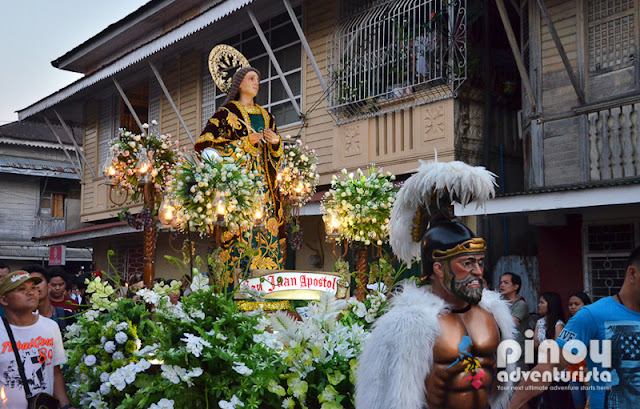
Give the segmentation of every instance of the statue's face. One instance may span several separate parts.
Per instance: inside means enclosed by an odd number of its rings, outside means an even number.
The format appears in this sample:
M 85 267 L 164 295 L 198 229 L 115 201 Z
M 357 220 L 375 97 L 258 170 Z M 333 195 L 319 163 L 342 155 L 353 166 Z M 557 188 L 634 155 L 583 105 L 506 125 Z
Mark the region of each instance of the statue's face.
M 254 99 L 257 95 L 259 90 L 259 75 L 254 71 L 249 71 L 244 78 L 240 84 L 239 89 L 240 94 L 245 94 L 250 96 Z
M 484 260 L 485 256 L 482 252 L 477 254 L 467 254 L 452 258 L 449 263 L 452 276 L 451 282 L 449 286 L 450 291 L 459 298 L 476 306 L 480 301 L 482 296 L 483 286 L 482 278 L 484 270 Z

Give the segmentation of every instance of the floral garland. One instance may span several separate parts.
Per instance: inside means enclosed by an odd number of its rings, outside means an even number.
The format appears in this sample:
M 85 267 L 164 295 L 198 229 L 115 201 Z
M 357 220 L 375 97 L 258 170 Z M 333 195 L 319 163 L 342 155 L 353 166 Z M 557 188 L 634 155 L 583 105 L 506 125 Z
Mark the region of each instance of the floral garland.
M 142 195 L 143 185 L 139 184 L 139 179 L 136 170 L 140 154 L 147 154 L 152 165 L 151 174 L 156 192 L 161 192 L 175 163 L 179 160 L 181 154 L 179 150 L 179 141 L 173 141 L 170 133 L 158 135 L 153 132 L 146 132 L 150 126 L 145 123 L 143 127 L 144 131 L 140 134 L 136 134 L 124 129 L 120 129 L 120 136 L 111 143 L 110 151 L 113 156 L 112 162 L 115 172 L 113 176 L 118 182 L 116 187 L 127 192 L 132 195 L 132 200 L 136 200 Z M 157 123 L 154 119 L 151 123 L 157 130 Z M 161 201 L 161 195 L 156 195 L 156 201 Z
M 311 149 L 307 146 L 303 146 L 302 142 L 299 138 L 295 143 L 291 143 L 291 137 L 287 134 L 284 146 L 283 164 L 277 176 L 278 188 L 282 194 L 288 201 L 302 205 L 308 201 L 315 191 L 319 178 L 317 171 L 317 158 L 315 150 Z
M 391 209 L 396 197 L 397 190 L 391 181 L 395 180 L 395 176 L 388 172 L 384 175 L 371 166 L 365 174 L 361 169 L 357 169 L 357 176 L 343 169 L 342 174 L 347 178 L 340 180 L 334 175 L 332 181 L 331 188 L 325 196 L 322 206 L 325 212 L 324 221 L 329 223 L 332 218 L 339 226 L 339 235 L 336 240 L 345 239 L 352 242 L 360 242 L 366 245 L 373 243 L 381 246 L 388 238 L 388 226 L 390 218 Z
M 255 210 L 263 203 L 264 197 L 262 190 L 263 183 L 257 173 L 247 170 L 244 165 L 248 158 L 237 148 L 233 157 L 204 158 L 200 160 L 192 156 L 184 158 L 172 171 L 172 177 L 167 187 L 167 191 L 177 208 L 177 218 L 182 221 L 183 225 L 188 224 L 203 235 L 211 233 L 211 227 L 216 217 L 215 199 L 216 193 L 225 195 L 225 212 L 229 230 L 233 231 L 250 228 Z

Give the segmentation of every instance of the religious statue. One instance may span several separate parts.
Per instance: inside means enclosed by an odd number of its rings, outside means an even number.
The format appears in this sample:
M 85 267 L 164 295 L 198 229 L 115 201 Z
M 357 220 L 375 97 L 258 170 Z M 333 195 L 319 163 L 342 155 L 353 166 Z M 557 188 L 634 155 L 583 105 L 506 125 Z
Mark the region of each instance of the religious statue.
M 283 144 L 272 115 L 253 101 L 259 90 L 260 74 L 257 69 L 250 67 L 247 61 L 237 50 L 225 45 L 219 45 L 212 50 L 209 60 L 210 69 L 217 86 L 227 94 L 227 98 L 208 121 L 195 145 L 195 150 L 203 156 L 216 155 L 231 157 L 238 148 L 248 157 L 247 170 L 257 171 L 262 179 L 264 192 L 264 216 L 265 231 L 252 231 L 251 237 L 246 237 L 242 231 L 226 230 L 222 235 L 222 261 L 238 266 L 239 258 L 243 256 L 233 244 L 240 242 L 244 243 L 258 250 L 258 254 L 251 259 L 250 269 L 283 269 L 283 260 L 281 248 L 284 239 L 282 206 L 276 184 L 276 176 L 282 160 L 283 152 Z M 228 75 L 233 68 L 238 68 L 232 76 Z
M 432 292 L 412 283 L 407 284 L 390 298 L 390 310 L 378 319 L 359 359 L 356 387 L 356 409 L 471 409 L 498 408 L 506 405 L 508 397 L 498 387 L 496 362 L 500 340 L 512 338 L 514 323 L 507 305 L 498 293 L 483 288 L 485 242 L 451 214 L 451 202 L 455 200 L 465 204 L 472 200 L 481 202 L 494 195 L 494 175 L 480 167 L 472 167 L 461 162 L 436 162 L 422 163 L 418 171 L 405 182 L 392 209 L 390 228 L 390 243 L 397 256 L 408 264 L 421 257 L 423 278 L 419 282 L 431 281 Z

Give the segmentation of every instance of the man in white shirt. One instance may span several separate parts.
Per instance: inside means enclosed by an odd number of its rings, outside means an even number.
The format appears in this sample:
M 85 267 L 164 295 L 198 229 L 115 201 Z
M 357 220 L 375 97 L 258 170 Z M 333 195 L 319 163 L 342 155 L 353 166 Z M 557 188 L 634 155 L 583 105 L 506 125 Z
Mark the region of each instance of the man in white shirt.
M 0 280 L 0 304 L 4 309 L 24 368 L 25 376 L 32 395 L 43 392 L 54 396 L 59 401 L 60 409 L 68 409 L 72 408 L 66 389 L 61 367 L 66 361 L 60 330 L 54 321 L 33 313 L 38 306 L 38 292 L 36 285 L 43 279 L 30 275 L 25 271 L 14 271 Z M 0 387 L 6 399 L 2 407 L 9 409 L 23 409 L 27 408 L 26 392 L 19 372 L 15 354 L 5 324 L 0 325 Z

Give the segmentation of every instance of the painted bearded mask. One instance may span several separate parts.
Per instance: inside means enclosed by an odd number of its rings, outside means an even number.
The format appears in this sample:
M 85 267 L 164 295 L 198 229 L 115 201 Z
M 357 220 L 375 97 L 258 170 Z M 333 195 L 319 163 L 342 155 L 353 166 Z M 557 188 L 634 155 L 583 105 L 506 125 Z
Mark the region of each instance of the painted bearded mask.
M 427 278 L 433 274 L 433 264 L 439 262 L 443 268 L 443 282 L 446 288 L 459 298 L 475 305 L 479 303 L 482 296 L 483 285 L 481 277 L 470 273 L 475 269 L 483 269 L 483 258 L 477 257 L 485 253 L 485 244 L 484 239 L 476 237 L 471 230 L 458 220 L 454 219 L 442 219 L 433 221 L 423 236 L 422 245 L 423 275 Z M 469 275 L 461 280 L 456 280 L 453 268 L 460 276 L 464 276 L 465 269 Z M 465 268 L 466 261 L 471 264 Z
M 484 258 L 477 258 L 483 253 L 476 253 L 472 254 L 464 254 L 442 262 L 444 273 L 444 283 L 447 289 L 457 297 L 473 305 L 477 305 L 482 298 L 483 284 L 481 276 L 472 274 L 474 269 L 483 270 Z M 457 281 L 455 272 L 459 274 L 468 274 L 465 278 Z

